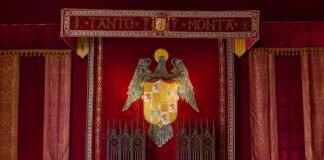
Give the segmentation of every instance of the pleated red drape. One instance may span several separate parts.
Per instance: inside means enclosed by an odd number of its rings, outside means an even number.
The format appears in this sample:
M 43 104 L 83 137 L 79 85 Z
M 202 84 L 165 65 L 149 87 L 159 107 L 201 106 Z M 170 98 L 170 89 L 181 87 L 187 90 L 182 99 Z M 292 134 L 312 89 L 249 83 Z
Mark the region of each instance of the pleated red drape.
M 305 143 L 305 152 L 307 160 L 320 160 L 324 159 L 324 54 L 322 53 L 318 55 L 301 55 L 302 75 L 302 80 L 303 102 L 304 121 Z
M 253 159 L 276 160 L 278 156 L 277 122 L 276 105 L 275 78 L 275 65 L 274 56 L 268 55 L 255 56 L 252 54 L 250 54 L 250 94 L 251 101 L 250 105 L 251 127 L 251 131 L 252 155 Z
M 267 159 L 276 160 L 288 160 L 292 159 L 297 160 L 322 160 L 324 157 L 323 151 L 324 145 L 323 141 L 324 135 L 324 111 L 323 107 L 324 101 L 324 62 L 324 50 L 320 48 L 314 49 L 284 49 L 272 49 L 253 49 L 249 56 L 250 64 L 250 111 L 251 133 L 251 145 L 252 159 L 259 160 Z M 279 55 L 287 55 L 285 56 L 277 56 Z
M 43 152 L 43 160 L 69 160 L 69 146 L 70 114 L 70 103 L 71 69 L 71 54 L 66 55 L 47 55 L 45 58 L 45 90 L 44 111 Z

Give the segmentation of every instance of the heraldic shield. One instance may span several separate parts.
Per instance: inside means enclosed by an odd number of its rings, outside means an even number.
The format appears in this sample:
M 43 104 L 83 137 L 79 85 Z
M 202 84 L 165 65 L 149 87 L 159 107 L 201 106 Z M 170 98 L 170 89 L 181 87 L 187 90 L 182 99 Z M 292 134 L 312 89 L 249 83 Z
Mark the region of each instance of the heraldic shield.
M 158 49 L 155 53 L 154 57 L 158 64 L 154 72 L 153 73 L 148 69 L 151 62 L 149 58 L 140 59 L 128 89 L 128 97 L 122 111 L 127 110 L 133 102 L 142 97 L 144 106 L 144 117 L 147 122 L 151 124 L 148 134 L 151 140 L 159 147 L 163 146 L 167 141 L 173 137 L 173 132 L 171 124 L 176 120 L 178 112 L 178 100 L 180 98 L 190 104 L 193 109 L 199 112 L 198 106 L 195 101 L 193 87 L 190 81 L 188 72 L 182 60 L 174 58 L 170 61 L 174 67 L 171 74 L 166 70 L 166 62 L 168 58 L 168 52 L 164 49 Z
M 153 17 L 153 20 L 152 25 L 153 29 L 152 30 L 157 33 L 160 34 L 162 34 L 169 31 L 169 18 L 166 14 L 162 13 L 160 13 L 160 14 L 156 16 L 158 17 Z
M 152 124 L 156 125 L 160 128 L 165 127 L 163 126 L 168 125 L 171 123 L 176 120 L 178 107 L 177 105 L 178 99 L 177 89 L 180 84 L 177 82 L 173 80 L 152 79 L 150 80 L 144 81 L 142 85 L 144 88 L 144 93 L 142 97 L 144 106 L 144 117 L 146 121 Z
M 157 31 L 161 32 L 162 31 L 166 30 L 167 28 L 167 22 L 166 18 L 162 17 L 158 17 L 160 18 L 156 18 L 155 26 Z

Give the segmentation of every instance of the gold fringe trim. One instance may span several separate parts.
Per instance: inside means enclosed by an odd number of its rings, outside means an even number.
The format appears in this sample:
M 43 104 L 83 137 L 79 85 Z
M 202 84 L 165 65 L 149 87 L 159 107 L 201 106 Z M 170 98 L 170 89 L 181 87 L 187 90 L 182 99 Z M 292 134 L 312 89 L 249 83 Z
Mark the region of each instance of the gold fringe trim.
M 16 54 L 22 57 L 42 57 L 50 55 L 71 55 L 72 51 L 71 50 L 67 50 L 45 49 L 19 49 L 17 50 L 0 50 L 0 55 L 11 55 Z
M 267 55 L 284 56 L 292 56 L 309 55 L 319 55 L 324 54 L 324 48 L 254 48 L 250 50 L 250 54 L 255 55 Z

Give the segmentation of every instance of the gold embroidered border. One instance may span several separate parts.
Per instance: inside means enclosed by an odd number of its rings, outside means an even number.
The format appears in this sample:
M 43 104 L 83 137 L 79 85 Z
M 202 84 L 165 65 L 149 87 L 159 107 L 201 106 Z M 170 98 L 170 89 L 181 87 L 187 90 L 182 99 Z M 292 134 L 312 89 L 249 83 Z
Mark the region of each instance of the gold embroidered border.
M 20 56 L 27 57 L 41 57 L 49 55 L 64 55 L 71 54 L 72 51 L 71 50 L 67 50 L 45 49 L 19 49 L 17 50 L 0 50 L 0 55 L 9 55 L 16 54 Z
M 19 74 L 19 56 L 15 55 L 0 55 L 0 159 L 17 160 L 17 146 L 18 124 L 18 110 Z
M 227 107 L 228 105 L 227 112 L 227 116 L 228 114 L 227 121 L 227 137 L 228 135 L 227 142 L 227 150 L 227 159 L 230 160 L 234 160 L 235 158 L 235 103 L 234 105 L 235 99 L 235 90 L 234 85 L 235 87 L 234 72 L 234 60 L 232 44 L 232 40 L 230 39 L 226 39 L 226 59 L 227 63 L 226 67 L 227 81 L 227 92 L 228 90 L 227 97 Z
M 94 42 L 94 38 L 90 38 L 90 49 L 88 57 L 88 83 L 87 108 L 87 119 L 86 124 L 87 122 L 86 133 L 86 160 L 92 160 L 92 145 L 93 135 L 92 130 L 93 132 L 93 107 L 94 85 L 94 51 L 95 47 Z
M 220 159 L 224 159 L 227 158 L 223 155 L 225 155 L 225 117 L 225 94 L 225 64 L 224 48 L 225 48 L 223 39 L 219 39 L 218 41 L 219 53 L 219 88 L 220 86 L 219 93 L 219 114 L 220 118 L 219 122 L 220 132 L 220 137 L 219 141 L 220 146 L 222 146 L 220 150 L 221 150 L 221 155 L 219 156 L 223 158 Z
M 101 142 L 100 138 L 101 128 L 101 121 L 102 103 L 102 78 L 103 80 L 102 71 L 103 52 L 103 43 L 102 38 L 98 38 L 98 46 L 97 65 L 97 83 L 96 102 L 96 108 L 95 113 L 96 111 L 96 117 L 95 121 L 96 125 L 95 132 L 95 160 L 100 160 L 101 156 Z
M 324 54 L 324 48 L 254 48 L 250 50 L 250 54 L 255 55 L 268 55 L 285 56 L 291 56 L 308 55 L 317 55 Z
M 161 11 L 153 10 L 111 10 L 89 9 L 74 9 L 68 8 L 62 10 L 61 19 L 61 32 L 60 30 L 61 37 L 119 37 L 130 38 L 130 37 L 147 38 L 209 38 L 216 39 L 221 38 L 259 38 L 259 11 L 255 10 L 243 11 L 167 11 L 159 10 Z M 114 16 L 121 17 L 126 16 L 149 17 L 153 17 L 162 12 L 167 13 L 171 17 L 213 18 L 223 18 L 242 17 L 251 19 L 251 31 L 241 32 L 192 32 L 188 31 L 182 32 L 169 32 L 163 36 L 162 36 L 150 31 L 120 31 L 88 30 L 76 30 L 70 29 L 71 20 L 70 17 L 73 16 L 102 16 L 100 17 L 109 16 Z

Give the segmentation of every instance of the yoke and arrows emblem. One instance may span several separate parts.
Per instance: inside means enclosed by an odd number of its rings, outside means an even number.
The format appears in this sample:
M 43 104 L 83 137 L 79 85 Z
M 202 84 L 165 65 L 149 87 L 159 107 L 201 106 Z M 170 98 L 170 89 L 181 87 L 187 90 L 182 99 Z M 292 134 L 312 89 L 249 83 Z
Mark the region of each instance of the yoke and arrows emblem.
M 148 69 L 151 62 L 149 58 L 140 59 L 139 62 L 129 86 L 127 100 L 123 108 L 123 111 L 127 110 L 131 104 L 142 96 L 144 107 L 144 119 L 151 124 L 148 135 L 153 140 L 156 145 L 160 147 L 173 137 L 173 131 L 171 125 L 172 122 L 176 120 L 178 109 L 178 103 L 179 97 L 191 105 L 193 109 L 199 112 L 198 106 L 195 101 L 193 87 L 190 81 L 188 72 L 182 60 L 174 58 L 170 61 L 174 67 L 170 74 L 166 68 L 166 62 L 168 59 L 168 52 L 164 49 L 159 49 L 155 51 L 154 57 L 158 64 L 154 72 L 153 73 Z

